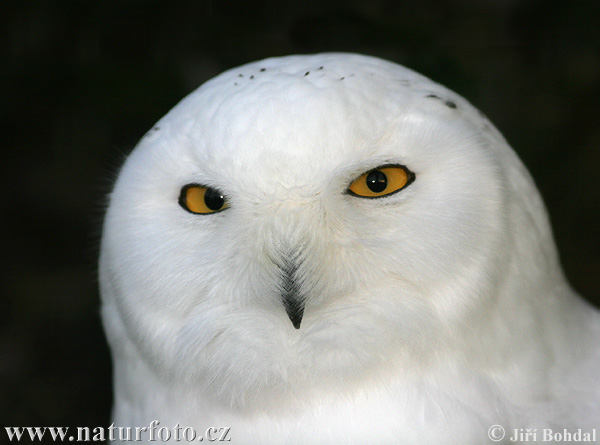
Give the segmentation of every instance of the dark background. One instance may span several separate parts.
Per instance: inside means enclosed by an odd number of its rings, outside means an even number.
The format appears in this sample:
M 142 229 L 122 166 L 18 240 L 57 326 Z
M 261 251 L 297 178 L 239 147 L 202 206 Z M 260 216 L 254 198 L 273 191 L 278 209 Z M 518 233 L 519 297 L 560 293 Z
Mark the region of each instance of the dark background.
M 146 131 L 184 95 L 224 69 L 269 56 L 326 51 L 350 51 L 376 55 L 408 66 L 457 91 L 488 115 L 510 142 L 531 171 L 548 206 L 565 271 L 574 287 L 591 301 L 600 302 L 599 208 L 600 126 L 598 109 L 600 98 L 600 1 L 450 1 L 285 1 L 278 0 L 222 1 L 4 1 L 0 25 L 2 50 L 0 128 L 3 227 L 0 272 L 0 426 L 108 426 L 111 399 L 110 359 L 99 320 L 99 303 L 95 267 L 104 196 L 122 159 Z

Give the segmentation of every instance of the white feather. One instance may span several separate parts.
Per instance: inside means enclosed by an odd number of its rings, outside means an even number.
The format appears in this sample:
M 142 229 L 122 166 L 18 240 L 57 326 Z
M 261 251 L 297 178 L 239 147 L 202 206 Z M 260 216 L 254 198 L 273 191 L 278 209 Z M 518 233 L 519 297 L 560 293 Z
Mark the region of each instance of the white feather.
M 497 423 L 509 431 L 515 428 L 600 428 L 600 316 L 568 287 L 560 267 L 545 208 L 528 172 L 496 129 L 463 98 L 411 70 L 380 59 L 354 54 L 319 54 L 268 59 L 230 70 L 201 86 L 172 109 L 137 146 L 124 165 L 112 193 L 104 227 L 100 265 L 103 318 L 115 365 L 115 424 L 141 427 L 159 419 L 161 426 L 186 425 L 203 432 L 209 427 L 228 426 L 234 443 L 480 443 L 488 441 L 488 428 Z M 397 193 L 380 199 L 363 199 L 344 193 L 353 179 L 368 170 L 386 164 L 402 164 L 415 173 L 414 183 Z M 230 201 L 227 210 L 206 216 L 188 213 L 177 203 L 181 188 L 194 182 L 220 189 Z M 294 329 L 282 304 L 281 263 L 294 263 L 296 289 L 306 300 L 301 329 Z

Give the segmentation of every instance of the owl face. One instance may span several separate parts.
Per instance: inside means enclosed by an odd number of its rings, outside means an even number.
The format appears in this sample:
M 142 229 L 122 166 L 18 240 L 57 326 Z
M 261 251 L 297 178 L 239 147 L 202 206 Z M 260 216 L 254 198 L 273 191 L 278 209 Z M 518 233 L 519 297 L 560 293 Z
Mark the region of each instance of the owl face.
M 494 286 L 507 258 L 506 235 L 510 209 L 504 196 L 511 190 L 503 172 L 514 156 L 499 134 L 464 99 L 406 68 L 374 58 L 355 55 L 325 54 L 269 59 L 233 69 L 206 83 L 176 106 L 142 139 L 123 167 L 112 194 L 105 222 L 101 260 L 101 276 L 105 322 L 113 343 L 127 339 L 164 379 L 182 379 L 244 397 L 280 391 L 318 381 L 327 386 L 398 367 L 397 360 L 425 360 L 446 340 L 494 305 Z

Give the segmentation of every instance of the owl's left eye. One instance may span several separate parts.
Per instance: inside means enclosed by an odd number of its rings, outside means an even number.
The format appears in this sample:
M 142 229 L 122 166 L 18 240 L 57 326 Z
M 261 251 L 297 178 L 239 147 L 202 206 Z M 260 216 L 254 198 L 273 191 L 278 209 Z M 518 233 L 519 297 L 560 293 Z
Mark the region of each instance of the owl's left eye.
M 188 184 L 182 188 L 179 199 L 179 204 L 186 210 L 195 214 L 209 214 L 218 212 L 226 209 L 228 205 L 226 197 L 217 189 L 196 184 Z
M 369 171 L 363 174 L 352 182 L 346 192 L 357 197 L 370 198 L 378 198 L 390 195 L 399 191 L 405 188 L 414 180 L 415 176 L 412 172 L 405 167 L 400 165 L 384 165 Z

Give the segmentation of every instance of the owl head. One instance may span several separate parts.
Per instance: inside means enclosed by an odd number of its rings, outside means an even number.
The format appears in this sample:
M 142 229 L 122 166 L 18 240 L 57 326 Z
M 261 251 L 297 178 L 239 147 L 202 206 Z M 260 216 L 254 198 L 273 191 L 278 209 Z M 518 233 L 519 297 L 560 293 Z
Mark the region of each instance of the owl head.
M 145 135 L 127 159 L 114 186 L 104 224 L 100 268 L 104 321 L 116 361 L 143 360 L 162 381 L 188 383 L 237 404 L 264 398 L 378 378 L 384 372 L 425 367 L 451 354 L 477 360 L 489 341 L 501 345 L 507 330 L 498 322 L 517 308 L 524 315 L 540 296 L 562 279 L 543 203 L 524 166 L 491 123 L 462 97 L 405 67 L 369 56 L 332 53 L 267 59 L 232 69 L 209 81 L 181 101 Z

